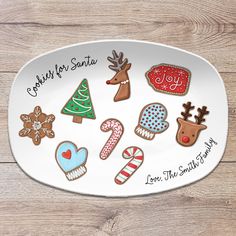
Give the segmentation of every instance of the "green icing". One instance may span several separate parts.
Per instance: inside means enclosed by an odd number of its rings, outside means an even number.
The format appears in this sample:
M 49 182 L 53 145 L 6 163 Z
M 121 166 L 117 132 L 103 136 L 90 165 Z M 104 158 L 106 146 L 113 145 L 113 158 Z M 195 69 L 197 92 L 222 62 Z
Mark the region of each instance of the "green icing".
M 62 113 L 70 115 L 83 117 L 93 119 L 95 119 L 95 114 L 94 112 L 92 103 L 89 90 L 88 83 L 87 79 L 83 79 L 83 80 L 78 87 L 73 95 L 62 109 Z

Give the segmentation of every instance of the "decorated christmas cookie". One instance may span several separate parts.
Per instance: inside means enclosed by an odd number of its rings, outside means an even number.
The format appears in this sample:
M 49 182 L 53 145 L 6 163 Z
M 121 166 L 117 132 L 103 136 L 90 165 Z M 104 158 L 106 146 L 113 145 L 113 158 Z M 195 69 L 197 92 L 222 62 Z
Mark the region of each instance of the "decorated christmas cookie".
M 179 126 L 176 137 L 178 143 L 184 146 L 188 147 L 193 145 L 196 141 L 201 131 L 207 128 L 207 126 L 201 123 L 205 122 L 204 116 L 209 114 L 209 111 L 207 111 L 207 107 L 205 106 L 202 107 L 197 109 L 198 113 L 199 114 L 194 116 L 196 122 L 191 121 L 187 119 L 192 116 L 189 112 L 195 108 L 191 104 L 191 102 L 187 102 L 186 104 L 182 104 L 185 110 L 186 111 L 180 113 L 184 117 L 182 118 L 178 118 L 177 121 L 179 125 Z
M 119 120 L 110 118 L 110 119 L 105 120 L 100 127 L 103 132 L 113 131 L 111 135 L 105 144 L 100 153 L 100 158 L 104 160 L 108 158 L 120 140 L 123 134 L 124 130 L 124 128 L 122 124 Z
M 182 96 L 183 95 L 185 95 L 188 91 L 189 86 L 190 82 L 191 74 L 189 70 L 185 68 L 177 66 L 165 64 L 162 64 L 154 66 L 149 70 L 145 74 L 149 84 L 155 90 L 164 93 Z
M 73 116 L 73 122 L 78 123 L 82 123 L 82 118 L 96 119 L 92 103 L 87 79 L 83 79 L 83 80 L 80 84 L 73 95 L 66 104 L 63 108 L 61 112 L 64 114 Z
M 21 169 L 38 182 L 60 189 L 82 194 L 97 196 L 116 197 L 138 196 L 157 193 L 181 187 L 197 181 L 208 175 L 219 163 L 223 155 L 227 139 L 228 121 L 228 107 L 225 89 L 220 75 L 211 64 L 202 58 L 183 50 L 160 44 L 130 40 L 107 40 L 96 42 L 87 42 L 62 48 L 31 60 L 17 74 L 9 95 L 8 127 L 10 144 L 14 156 Z M 171 64 L 159 64 L 165 62 Z M 7 158 L 3 156 L 2 161 Z
M 86 167 L 85 166 L 87 159 L 88 153 L 87 149 L 83 147 L 78 149 L 77 150 L 77 146 L 73 143 L 68 141 L 66 141 L 59 144 L 56 150 L 56 160 L 58 164 L 62 170 L 65 174 L 68 180 L 71 181 L 79 178 L 84 175 L 87 171 Z
M 131 159 L 119 172 L 116 176 L 115 179 L 115 183 L 119 185 L 121 185 L 125 183 L 140 167 L 143 163 L 144 159 L 144 154 L 141 148 L 133 146 L 127 148 L 123 151 L 122 155 L 124 159 Z
M 163 105 L 159 103 L 153 103 L 146 105 L 142 110 L 139 117 L 139 122 L 135 129 L 135 133 L 139 136 L 145 139 L 150 140 L 154 139 L 154 138 L 156 134 L 164 132 L 169 126 L 169 122 L 165 121 L 167 117 L 167 111 L 164 105 Z
M 55 116 L 51 114 L 49 115 L 44 114 L 46 113 L 42 113 L 40 106 L 36 106 L 33 112 L 27 115 L 28 114 L 22 114 L 20 117 L 24 124 L 23 123 L 24 128 L 18 132 L 21 137 L 30 137 L 35 145 L 39 145 L 41 143 L 41 139 L 45 137 L 46 136 L 49 138 L 54 138 L 55 135 L 53 130 L 52 129 L 52 124 L 55 119 Z
M 124 100 L 129 98 L 130 96 L 130 82 L 128 74 L 128 70 L 130 69 L 131 65 L 132 64 L 128 63 L 128 59 L 126 57 L 123 61 L 123 52 L 120 52 L 118 56 L 117 52 L 114 50 L 112 51 L 113 57 L 114 58 L 108 57 L 107 59 L 114 65 L 109 65 L 109 68 L 117 73 L 115 75 L 111 80 L 107 80 L 106 83 L 109 85 L 115 85 L 119 84 L 119 88 L 114 98 L 114 100 L 115 102 Z

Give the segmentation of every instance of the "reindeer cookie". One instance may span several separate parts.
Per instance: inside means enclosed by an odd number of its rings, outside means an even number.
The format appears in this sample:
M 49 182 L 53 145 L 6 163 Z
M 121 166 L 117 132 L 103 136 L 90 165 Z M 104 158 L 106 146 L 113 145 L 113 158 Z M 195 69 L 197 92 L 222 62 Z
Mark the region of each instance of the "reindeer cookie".
M 190 121 L 187 119 L 192 116 L 189 112 L 195 108 L 191 104 L 191 102 L 187 102 L 186 104 L 182 104 L 185 109 L 185 111 L 180 114 L 184 117 L 182 118 L 177 118 L 177 123 L 178 121 L 179 126 L 176 137 L 177 142 L 182 145 L 188 147 L 193 145 L 196 141 L 199 135 L 201 130 L 203 130 L 207 128 L 207 126 L 202 124 L 205 120 L 203 117 L 208 114 L 209 114 L 209 111 L 207 111 L 207 107 L 205 106 L 202 107 L 197 109 L 198 113 L 199 114 L 194 116 L 196 122 Z
M 130 69 L 131 65 L 131 63 L 128 63 L 128 59 L 126 57 L 123 61 L 123 52 L 119 52 L 119 57 L 117 53 L 114 49 L 112 52 L 113 56 L 113 58 L 109 57 L 107 59 L 114 65 L 109 65 L 109 67 L 110 69 L 115 71 L 116 73 L 114 77 L 110 80 L 107 80 L 106 83 L 108 84 L 115 85 L 119 84 L 119 88 L 114 98 L 115 103 L 116 102 L 128 99 L 130 96 L 130 82 L 129 78 L 128 73 L 127 71 Z

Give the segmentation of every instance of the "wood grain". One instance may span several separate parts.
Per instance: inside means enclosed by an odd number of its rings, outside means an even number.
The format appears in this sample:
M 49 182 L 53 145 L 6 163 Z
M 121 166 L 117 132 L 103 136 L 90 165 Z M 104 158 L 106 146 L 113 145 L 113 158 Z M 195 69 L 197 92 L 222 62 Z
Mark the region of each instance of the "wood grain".
M 74 0 L 70 1 L 60 0 L 47 0 L 41 1 L 33 0 L 29 1 L 19 0 L 9 1 L 1 0 L 0 3 L 1 7 L 0 22 L 5 23 L 35 23 L 51 25 L 88 25 L 86 26 L 96 25 L 100 27 L 102 25 L 111 25 L 118 24 L 122 26 L 134 24 L 141 22 L 147 22 L 168 23 L 170 22 L 179 23 L 192 21 L 212 25 L 235 24 L 235 18 L 236 5 L 235 1 L 229 0 L 218 0 L 213 2 L 209 0 L 205 0 L 200 2 L 184 0 L 172 0 L 160 1 L 154 0 L 150 1 L 140 0 L 122 0 L 118 1 L 106 0 L 89 0 L 91 1 L 82 0 L 78 1 Z
M 236 23 L 236 1 L 232 0 L 203 1 L 183 0 L 153 0 L 149 1 L 139 0 L 122 0 L 118 1 L 106 0 L 74 0 L 70 1 L 62 0 L 27 1 L 21 0 L 8 1 L 0 0 L 0 134 L 0 235 L 132 235 L 203 235 L 230 236 L 236 235 L 236 121 L 236 39 L 235 35 Z M 84 196 L 50 188 L 34 181 L 24 174 L 17 165 L 12 156 L 9 145 L 7 129 L 7 107 L 10 88 L 17 71 L 29 60 L 42 53 L 71 44 L 91 40 L 106 39 L 115 39 L 122 38 L 146 40 L 176 46 L 203 56 L 208 60 L 220 71 L 226 87 L 229 105 L 229 131 L 228 142 L 224 157 L 218 167 L 208 176 L 195 184 L 179 189 L 160 194 L 155 194 L 143 197 L 127 198 L 103 198 Z
M 227 24 L 222 27 L 212 27 L 208 25 L 203 25 L 189 21 L 188 23 L 172 23 L 156 24 L 155 22 L 132 24 L 124 26 L 116 25 L 93 25 L 89 26 L 85 25 L 73 26 L 46 26 L 30 24 L 24 25 L 7 25 L 3 24 L 0 28 L 0 56 L 1 72 L 8 71 L 18 71 L 22 65 L 34 57 L 42 53 L 67 45 L 85 41 L 93 40 L 121 38 L 126 38 L 142 40 L 147 40 L 166 44 L 182 48 L 200 55 L 204 57 L 208 60 L 221 72 L 236 72 L 235 64 L 236 64 L 235 50 L 236 38 L 234 32 L 235 28 L 233 24 Z M 6 61 L 6 54 L 8 59 Z
M 0 165 L 0 187 L 1 191 L 0 198 L 0 235 L 42 235 L 187 235 L 191 234 L 196 235 L 236 235 L 236 202 L 235 198 L 236 192 L 236 187 L 235 183 L 236 175 L 236 166 L 223 163 L 218 166 L 213 173 L 203 180 L 192 185 L 174 191 L 142 197 L 128 198 L 123 199 L 115 198 L 112 199 L 84 196 L 54 189 L 43 185 L 34 181 L 23 174 L 16 164 L 4 164 Z

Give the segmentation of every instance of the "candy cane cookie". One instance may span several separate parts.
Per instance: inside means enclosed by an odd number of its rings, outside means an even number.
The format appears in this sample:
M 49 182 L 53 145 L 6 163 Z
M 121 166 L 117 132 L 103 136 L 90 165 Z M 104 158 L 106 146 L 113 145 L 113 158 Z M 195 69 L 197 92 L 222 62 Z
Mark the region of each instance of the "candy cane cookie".
M 119 120 L 111 118 L 109 118 L 102 123 L 100 129 L 104 132 L 112 131 L 112 133 L 111 135 L 105 144 L 100 153 L 100 158 L 104 160 L 108 158 L 120 140 L 123 134 L 124 130 L 124 128 L 122 124 Z
M 124 184 L 137 170 L 142 164 L 144 159 L 144 155 L 143 150 L 138 147 L 132 146 L 125 149 L 122 154 L 123 158 L 127 159 L 131 159 L 119 172 L 116 176 L 115 179 L 115 183 L 119 185 Z

